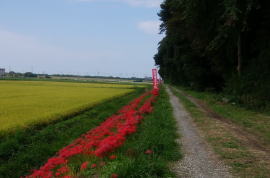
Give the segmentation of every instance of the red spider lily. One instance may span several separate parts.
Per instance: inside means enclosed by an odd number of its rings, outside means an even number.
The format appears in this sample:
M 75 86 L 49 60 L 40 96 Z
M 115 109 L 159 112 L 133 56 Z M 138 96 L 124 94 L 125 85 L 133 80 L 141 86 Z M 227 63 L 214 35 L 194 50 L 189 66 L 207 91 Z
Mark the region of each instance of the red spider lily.
M 90 162 L 84 162 L 83 164 L 82 162 L 80 169 L 82 170 L 86 169 L 89 163 Z
M 153 95 L 157 96 L 159 93 L 159 89 L 153 89 L 152 92 Z
M 137 131 L 137 127 L 140 122 L 143 118 L 143 115 L 152 112 L 153 109 L 152 104 L 158 94 L 158 89 L 150 91 L 152 92 L 147 92 L 131 102 L 118 111 L 118 114 L 112 116 L 108 118 L 99 126 L 89 131 L 76 140 L 71 144 L 60 150 L 55 157 L 50 158 L 45 165 L 41 166 L 39 170 L 35 170 L 32 174 L 25 178 L 49 178 L 54 177 L 53 171 L 57 168 L 62 167 L 56 170 L 55 176 L 61 176 L 69 171 L 68 166 L 68 159 L 76 155 L 91 155 L 100 157 L 104 157 L 117 148 L 123 145 L 126 140 L 127 136 Z M 140 108 L 139 107 L 143 99 L 150 94 L 153 94 L 150 98 L 146 100 Z M 81 164 L 81 170 L 86 169 L 88 165 L 88 161 Z M 108 158 L 112 159 L 116 159 L 116 155 L 112 155 Z M 96 164 L 92 164 L 91 167 L 92 168 L 98 167 Z M 119 176 L 116 174 L 112 174 L 112 177 L 116 178 Z M 71 176 L 65 176 L 67 178 Z M 148 154 L 153 154 L 151 153 L 145 153 Z
M 72 178 L 72 176 L 67 175 L 62 178 Z
M 114 173 L 111 175 L 111 178 L 118 178 L 118 175 Z
M 69 168 L 66 166 L 64 166 L 58 169 L 57 170 L 55 174 L 56 176 L 60 176 L 68 172 L 69 172 Z
M 93 164 L 92 163 L 91 168 L 96 168 L 97 166 L 97 164 Z
M 112 160 L 116 159 L 118 157 L 115 155 L 111 155 L 109 158 Z
M 145 154 L 153 154 L 153 151 L 149 149 L 145 151 Z

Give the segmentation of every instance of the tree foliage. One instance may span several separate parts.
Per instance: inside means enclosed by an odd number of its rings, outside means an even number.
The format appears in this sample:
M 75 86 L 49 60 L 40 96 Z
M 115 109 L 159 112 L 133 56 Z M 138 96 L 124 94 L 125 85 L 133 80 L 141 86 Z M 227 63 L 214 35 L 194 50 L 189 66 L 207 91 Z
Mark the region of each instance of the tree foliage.
M 160 68 L 159 73 L 165 81 L 191 87 L 196 89 L 205 90 L 225 91 L 233 96 L 238 101 L 253 106 L 265 107 L 270 99 L 270 8 L 270 2 L 265 0 L 165 0 L 161 5 L 161 9 L 158 15 L 162 23 L 160 27 L 160 32 L 165 33 L 165 37 L 159 42 L 158 52 L 154 57 L 156 63 Z

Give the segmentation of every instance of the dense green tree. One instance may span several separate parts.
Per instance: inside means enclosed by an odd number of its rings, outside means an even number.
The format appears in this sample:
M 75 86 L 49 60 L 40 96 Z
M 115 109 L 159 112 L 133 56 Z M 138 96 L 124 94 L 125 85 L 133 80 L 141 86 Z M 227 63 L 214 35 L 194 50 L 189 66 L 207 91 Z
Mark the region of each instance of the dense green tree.
M 253 106 L 265 107 L 270 99 L 270 12 L 270 2 L 265 0 L 165 0 L 161 5 L 161 9 L 158 15 L 162 23 L 160 27 L 160 32 L 166 34 L 163 40 L 159 43 L 158 52 L 154 57 L 156 63 L 160 68 L 159 73 L 165 81 L 183 85 L 202 90 L 208 89 L 219 91 L 224 91 L 232 95 L 238 101 Z

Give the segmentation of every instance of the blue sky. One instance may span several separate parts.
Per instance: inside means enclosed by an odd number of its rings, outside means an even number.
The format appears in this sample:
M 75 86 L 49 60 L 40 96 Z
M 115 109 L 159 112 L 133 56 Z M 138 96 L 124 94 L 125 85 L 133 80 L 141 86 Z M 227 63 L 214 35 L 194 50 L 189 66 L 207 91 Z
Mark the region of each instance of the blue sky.
M 58 73 L 86 75 L 109 75 L 125 77 L 135 76 L 142 77 L 151 75 L 151 69 L 154 65 L 153 56 L 157 50 L 157 44 L 161 40 L 162 36 L 158 34 L 158 30 L 159 22 L 157 14 L 159 10 L 159 5 L 162 0 L 0 0 L 0 67 L 16 71 L 23 72 L 29 71 L 39 73 Z

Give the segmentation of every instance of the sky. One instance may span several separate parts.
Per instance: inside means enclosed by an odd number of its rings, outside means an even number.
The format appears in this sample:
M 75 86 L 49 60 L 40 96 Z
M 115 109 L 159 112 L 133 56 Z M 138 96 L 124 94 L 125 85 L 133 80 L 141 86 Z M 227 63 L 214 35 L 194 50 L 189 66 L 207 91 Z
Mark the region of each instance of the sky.
M 162 37 L 159 33 L 159 26 L 160 22 L 157 13 L 159 12 L 161 0 L 0 0 L 0 68 L 4 68 L 8 71 L 59 74 L 94 75 L 129 77 L 135 76 L 138 77 L 151 76 L 151 70 L 154 66 L 153 56 L 157 51 L 157 46 Z

